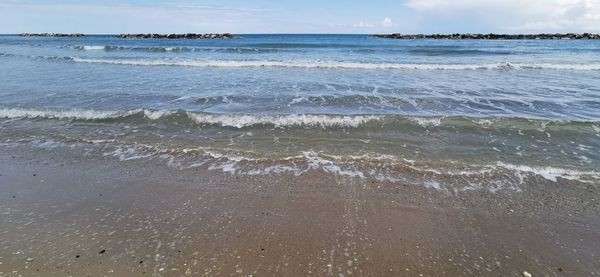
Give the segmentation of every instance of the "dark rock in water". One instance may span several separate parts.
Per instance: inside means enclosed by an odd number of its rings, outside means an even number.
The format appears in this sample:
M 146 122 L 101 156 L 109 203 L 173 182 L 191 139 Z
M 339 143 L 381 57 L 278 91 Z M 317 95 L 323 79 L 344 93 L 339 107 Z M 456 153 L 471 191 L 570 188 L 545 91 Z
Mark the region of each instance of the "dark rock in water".
M 115 36 L 118 38 L 126 38 L 147 39 L 230 39 L 234 37 L 231 33 L 215 34 L 198 34 L 188 33 L 186 34 L 120 34 Z
M 21 33 L 20 36 L 31 37 L 82 37 L 86 35 L 79 33 L 68 34 L 56 33 L 55 33 Z
M 583 33 L 583 34 L 570 33 L 562 34 L 490 34 L 460 34 L 432 34 L 428 35 L 422 34 L 399 34 L 377 35 L 369 36 L 373 38 L 402 39 L 461 39 L 459 40 L 468 39 L 504 40 L 536 40 L 540 39 L 545 40 L 552 39 L 550 40 L 565 39 L 600 39 L 600 34 Z

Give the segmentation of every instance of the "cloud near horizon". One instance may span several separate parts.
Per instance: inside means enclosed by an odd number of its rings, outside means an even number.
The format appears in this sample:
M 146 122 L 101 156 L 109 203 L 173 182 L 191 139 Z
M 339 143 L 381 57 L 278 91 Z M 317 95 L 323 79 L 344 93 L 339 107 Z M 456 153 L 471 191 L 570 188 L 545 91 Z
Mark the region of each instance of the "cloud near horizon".
M 600 0 L 373 0 L 368 3 L 356 0 L 332 0 L 324 2 L 319 0 L 283 1 L 255 0 L 251 2 L 239 0 L 121 0 L 61 0 L 53 1 L 31 0 L 0 0 L 0 33 L 41 32 L 119 33 L 126 32 L 199 32 L 268 33 L 371 33 L 398 32 L 404 33 L 505 32 L 516 33 L 539 32 L 600 32 Z
M 502 17 L 508 20 L 499 27 L 504 30 L 523 31 L 598 31 L 600 27 L 600 0 L 451 0 L 407 0 L 407 6 L 420 13 L 429 14 L 435 14 L 450 17 L 460 15 L 487 16 L 496 21 L 496 17 Z
M 353 25 L 354 28 L 374 28 L 379 27 L 386 28 L 390 28 L 394 26 L 393 20 L 391 18 L 387 17 L 386 17 L 378 24 L 367 23 L 367 22 L 362 21 L 358 23 Z

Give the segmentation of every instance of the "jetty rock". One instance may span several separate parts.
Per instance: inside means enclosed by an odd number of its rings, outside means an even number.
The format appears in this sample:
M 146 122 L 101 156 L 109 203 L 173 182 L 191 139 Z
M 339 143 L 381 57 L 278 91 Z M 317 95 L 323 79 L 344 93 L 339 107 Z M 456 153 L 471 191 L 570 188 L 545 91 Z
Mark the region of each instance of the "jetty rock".
M 58 33 L 22 33 L 18 35 L 20 36 L 31 37 L 82 37 L 86 35 L 79 33 L 68 34 Z
M 213 34 L 200 34 L 188 33 L 186 34 L 120 34 L 115 36 L 118 38 L 125 38 L 146 39 L 230 39 L 234 37 L 231 33 Z
M 397 39 L 457 39 L 461 40 L 470 39 L 503 40 L 548 40 L 571 39 L 581 40 L 582 39 L 600 39 L 600 34 L 583 33 L 583 34 L 574 33 L 556 34 L 492 34 L 494 33 L 486 34 L 434 34 L 403 34 L 395 33 L 397 34 L 377 35 L 373 35 L 369 37 L 374 38 Z

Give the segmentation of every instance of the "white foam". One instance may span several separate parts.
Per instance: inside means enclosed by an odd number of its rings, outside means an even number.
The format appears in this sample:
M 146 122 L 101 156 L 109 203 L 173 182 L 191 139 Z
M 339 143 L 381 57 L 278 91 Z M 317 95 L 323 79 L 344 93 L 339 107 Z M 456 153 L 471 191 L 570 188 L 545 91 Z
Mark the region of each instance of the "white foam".
M 242 115 L 208 114 L 203 113 L 185 112 L 190 119 L 199 124 L 217 124 L 223 126 L 241 128 L 256 125 L 262 125 L 271 124 L 276 127 L 295 126 L 310 126 L 331 127 L 335 126 L 348 127 L 357 127 L 368 122 L 384 119 L 380 116 L 367 116 L 317 115 Z M 28 109 L 2 108 L 0 111 L 0 118 L 24 118 L 72 119 L 87 120 L 110 119 L 133 115 L 142 112 L 147 119 L 156 120 L 174 114 L 176 110 L 145 110 L 139 109 L 123 111 L 105 111 L 76 109 L 70 110 L 42 110 Z
M 84 50 L 88 51 L 92 51 L 105 50 L 106 48 L 107 47 L 103 46 L 87 45 L 85 45 L 81 48 Z
M 523 172 L 527 173 L 531 173 L 542 177 L 545 179 L 555 182 L 560 178 L 568 180 L 574 180 L 583 181 L 582 178 L 586 177 L 596 179 L 600 179 L 600 172 L 594 171 L 583 171 L 560 168 L 552 167 L 541 167 L 522 165 L 518 165 L 508 164 L 501 162 L 497 162 L 497 166 L 510 170 Z
M 155 120 L 162 118 L 162 117 L 170 115 L 175 113 L 175 111 L 169 110 L 143 110 L 144 114 L 144 116 L 148 118 L 148 119 Z
M 0 110 L 0 118 L 28 118 L 32 119 L 37 118 L 64 119 L 79 119 L 86 120 L 103 119 L 116 118 L 133 114 L 140 112 L 142 110 L 135 110 L 116 112 L 118 111 L 108 111 L 86 110 L 77 109 L 69 110 L 42 110 L 26 109 L 4 108 Z
M 143 149 L 139 149 L 139 147 L 119 147 L 114 150 L 115 151 L 108 152 L 103 154 L 103 156 L 111 156 L 119 158 L 120 161 L 126 161 L 137 160 L 147 158 L 151 158 L 153 155 L 153 153 L 146 153 Z
M 495 122 L 495 120 L 489 119 L 476 119 L 478 120 L 474 120 L 474 124 L 475 123 L 485 128 L 490 128 Z
M 259 168 L 253 169 L 245 173 L 248 175 L 263 175 L 280 174 L 288 172 L 291 172 L 295 174 L 295 175 L 299 175 L 301 171 L 299 168 L 291 166 L 281 165 L 273 165 L 275 166 L 270 166 L 260 169 Z
M 440 125 L 441 125 L 442 121 L 443 118 L 439 117 L 432 117 L 428 118 L 424 117 L 411 117 L 411 120 L 421 126 L 425 128 L 432 127 L 436 127 Z
M 372 121 L 380 120 L 382 117 L 374 116 L 343 116 L 321 115 L 283 115 L 279 116 L 229 115 L 206 114 L 188 113 L 191 119 L 200 124 L 218 124 L 222 126 L 241 128 L 254 125 L 260 125 L 271 124 L 277 127 L 292 126 L 312 126 L 331 127 L 336 126 L 357 127 L 365 123 Z
M 310 151 L 306 151 L 308 152 L 303 152 L 303 157 L 307 160 L 309 169 L 322 169 L 323 171 L 341 176 L 354 177 L 365 178 L 365 173 L 356 169 L 348 167 L 343 167 L 339 164 L 333 161 L 326 159 L 322 157 L 317 153 Z
M 151 66 L 176 66 L 199 67 L 229 67 L 233 68 L 252 67 L 273 67 L 296 68 L 324 68 L 347 69 L 388 69 L 411 70 L 472 70 L 495 69 L 543 69 L 566 70 L 600 70 L 600 64 L 551 64 L 547 63 L 535 64 L 504 63 L 494 64 L 419 64 L 397 63 L 369 63 L 342 61 L 328 61 L 316 60 L 312 61 L 302 60 L 286 60 L 282 61 L 278 60 L 179 60 L 157 59 L 153 60 L 121 59 L 102 59 L 73 57 L 72 61 L 83 63 L 111 64 L 120 65 Z

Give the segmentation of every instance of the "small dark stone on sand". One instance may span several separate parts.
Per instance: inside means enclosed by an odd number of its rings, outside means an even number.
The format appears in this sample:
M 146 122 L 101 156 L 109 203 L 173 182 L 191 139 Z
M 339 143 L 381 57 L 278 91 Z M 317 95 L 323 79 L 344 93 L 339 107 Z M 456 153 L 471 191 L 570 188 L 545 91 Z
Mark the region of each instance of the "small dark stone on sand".
M 261 248 L 261 251 L 265 251 L 265 249 L 263 248 Z
M 80 255 L 77 255 L 74 257 L 79 258 L 80 258 Z
M 143 262 L 143 260 L 139 261 L 139 264 L 142 264 Z
M 98 253 L 101 254 L 102 254 L 106 252 L 106 250 L 102 250 Z
M 12 198 L 16 198 L 16 195 L 13 195 Z
M 34 178 L 36 175 L 37 174 L 33 174 Z
M 562 269 L 564 268 L 560 267 L 559 266 L 558 271 L 562 271 L 561 272 L 564 270 Z

